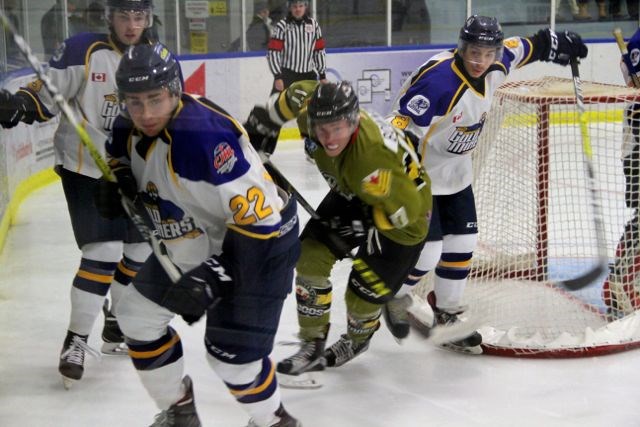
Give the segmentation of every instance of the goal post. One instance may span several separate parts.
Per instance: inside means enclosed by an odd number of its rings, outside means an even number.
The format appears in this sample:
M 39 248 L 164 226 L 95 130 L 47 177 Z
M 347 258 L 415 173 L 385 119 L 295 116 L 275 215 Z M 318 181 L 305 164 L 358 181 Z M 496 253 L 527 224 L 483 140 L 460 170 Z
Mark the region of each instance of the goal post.
M 640 313 L 626 312 L 624 316 L 613 316 L 603 298 L 603 285 L 608 276 L 608 271 L 582 290 L 570 291 L 555 283 L 581 275 L 596 265 L 602 252 L 594 225 L 593 203 L 586 172 L 573 83 L 571 79 L 547 77 L 541 79 L 506 83 L 497 90 L 478 145 L 473 155 L 474 171 L 473 187 L 477 206 L 479 237 L 465 294 L 465 304 L 469 307 L 464 316 L 481 325 L 484 353 L 528 357 L 568 357 L 604 354 L 640 346 Z M 622 86 L 583 82 L 583 92 L 596 180 L 596 191 L 603 214 L 607 255 L 612 266 L 615 262 L 615 254 L 627 223 L 635 213 L 625 205 L 625 183 L 621 155 L 625 135 L 622 126 L 625 106 L 633 102 L 640 102 L 640 91 Z M 432 285 L 431 276 L 416 288 L 416 296 L 425 298 Z

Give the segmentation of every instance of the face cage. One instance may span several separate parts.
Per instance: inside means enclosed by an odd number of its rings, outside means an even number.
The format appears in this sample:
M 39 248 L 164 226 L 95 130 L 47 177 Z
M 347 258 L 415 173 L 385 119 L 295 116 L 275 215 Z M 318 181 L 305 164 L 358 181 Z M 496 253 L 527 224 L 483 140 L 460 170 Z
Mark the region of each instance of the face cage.
M 181 81 L 179 77 L 175 77 L 167 84 L 161 85 L 156 88 L 145 89 L 138 91 L 124 91 L 118 90 L 117 94 L 119 103 L 121 104 L 121 110 L 125 110 L 122 107 L 124 105 L 125 99 L 126 94 L 146 92 L 146 91 L 165 88 L 167 89 L 170 95 L 175 96 L 180 96 L 182 92 L 182 86 Z
M 105 13 L 104 17 L 110 28 L 114 27 L 113 26 L 112 21 L 112 17 L 114 13 L 119 12 L 141 12 L 145 13 L 147 22 L 145 28 L 151 28 L 153 25 L 153 8 L 135 9 L 130 9 L 114 8 L 107 6 L 105 9 Z
M 480 42 L 471 42 L 459 39 L 458 46 L 457 48 L 460 56 L 462 59 L 462 54 L 466 49 L 472 45 L 474 45 L 485 48 L 496 48 L 496 55 L 495 60 L 497 61 L 501 59 L 503 55 L 504 49 L 504 45 L 501 43 L 499 47 L 497 47 L 494 45 L 487 44 Z M 474 64 L 481 64 L 471 60 L 464 59 L 468 62 Z
M 321 124 L 331 123 L 339 121 L 345 119 L 348 123 L 354 130 L 357 126 L 359 121 L 359 109 L 347 114 L 343 114 L 338 116 L 325 119 L 313 119 L 309 113 L 307 118 L 308 130 L 315 132 L 314 127 Z

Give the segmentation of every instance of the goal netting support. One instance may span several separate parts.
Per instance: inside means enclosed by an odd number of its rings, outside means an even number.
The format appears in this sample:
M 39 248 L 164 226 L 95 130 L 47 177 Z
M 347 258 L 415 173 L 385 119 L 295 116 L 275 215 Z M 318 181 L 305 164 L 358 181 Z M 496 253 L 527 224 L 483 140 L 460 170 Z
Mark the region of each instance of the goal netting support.
M 625 228 L 637 215 L 625 205 L 625 179 L 621 156 L 624 141 L 631 141 L 624 131 L 623 123 L 625 106 L 640 99 L 640 91 L 621 86 L 582 82 L 597 185 L 597 193 L 605 222 L 606 246 L 611 270 L 583 289 L 571 292 L 556 284 L 560 280 L 571 279 L 592 268 L 598 261 L 599 249 L 594 225 L 592 195 L 589 189 L 572 80 L 548 77 L 542 79 L 507 83 L 497 91 L 480 140 L 474 154 L 474 189 L 478 215 L 479 241 L 465 293 L 466 320 L 479 323 L 485 354 L 526 357 L 573 357 L 611 353 L 640 346 L 640 313 L 636 311 L 634 274 L 637 265 L 634 247 L 640 248 L 640 243 L 620 240 L 624 234 L 630 240 L 633 233 L 625 233 Z M 424 297 L 432 287 L 432 272 L 413 294 Z M 625 275 L 614 273 L 616 263 L 620 264 L 623 245 L 627 245 Z M 603 286 L 613 280 L 614 292 L 603 291 Z

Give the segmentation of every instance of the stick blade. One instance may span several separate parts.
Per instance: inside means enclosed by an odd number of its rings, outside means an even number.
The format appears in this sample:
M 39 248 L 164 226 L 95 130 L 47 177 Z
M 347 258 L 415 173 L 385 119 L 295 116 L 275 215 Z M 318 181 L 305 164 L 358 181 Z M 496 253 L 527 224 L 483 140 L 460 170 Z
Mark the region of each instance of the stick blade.
M 582 289 L 596 280 L 608 270 L 608 263 L 605 261 L 600 261 L 596 266 L 582 275 L 572 279 L 566 280 L 559 282 L 559 284 L 565 287 L 569 290 L 573 291 Z

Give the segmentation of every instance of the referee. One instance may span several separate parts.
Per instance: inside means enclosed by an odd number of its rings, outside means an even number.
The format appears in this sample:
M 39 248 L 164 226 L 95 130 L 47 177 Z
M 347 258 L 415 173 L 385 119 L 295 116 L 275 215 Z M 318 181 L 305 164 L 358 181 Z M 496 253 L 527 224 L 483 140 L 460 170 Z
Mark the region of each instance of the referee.
M 316 20 L 310 17 L 308 13 L 308 1 L 294 0 L 287 2 L 288 12 L 287 16 L 279 21 L 275 26 L 268 44 L 267 57 L 270 69 L 274 77 L 273 92 L 283 91 L 291 84 L 300 80 L 319 80 L 326 83 L 326 63 L 325 42 L 322 36 L 320 27 Z

